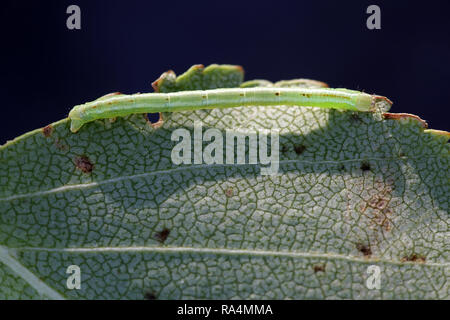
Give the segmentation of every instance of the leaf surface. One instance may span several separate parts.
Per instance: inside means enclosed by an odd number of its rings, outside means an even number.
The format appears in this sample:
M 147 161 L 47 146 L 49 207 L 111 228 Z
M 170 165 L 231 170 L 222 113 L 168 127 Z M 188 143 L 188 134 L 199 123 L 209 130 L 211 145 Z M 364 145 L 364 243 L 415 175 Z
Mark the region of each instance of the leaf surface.
M 424 129 L 422 121 L 408 115 L 397 116 L 380 111 L 373 113 L 356 113 L 305 107 L 260 106 L 162 114 L 162 121 L 152 124 L 142 115 L 96 121 L 85 125 L 76 135 L 70 132 L 68 119 L 28 133 L 0 147 L 0 298 L 137 299 L 153 298 L 162 299 L 199 298 L 222 299 L 302 299 L 306 298 L 351 299 L 446 299 L 450 298 L 449 229 L 449 154 L 448 133 Z M 195 121 L 202 123 L 203 132 L 211 127 L 221 131 L 226 141 L 226 131 L 237 132 L 248 130 L 263 132 L 275 128 L 280 131 L 279 174 L 262 176 L 259 164 L 174 164 L 170 155 L 177 142 L 170 139 L 174 131 L 184 127 L 193 135 Z M 276 84 L 263 80 L 242 83 L 243 73 L 239 67 L 214 65 L 207 68 L 196 66 L 177 78 L 173 72 L 164 73 L 152 86 L 162 92 L 244 86 L 296 86 L 319 87 L 326 84 L 307 80 L 284 81 Z M 69 265 L 79 265 L 81 272 L 81 290 L 69 290 L 66 285 Z M 380 289 L 369 289 L 370 275 L 367 270 L 372 264 L 381 268 Z

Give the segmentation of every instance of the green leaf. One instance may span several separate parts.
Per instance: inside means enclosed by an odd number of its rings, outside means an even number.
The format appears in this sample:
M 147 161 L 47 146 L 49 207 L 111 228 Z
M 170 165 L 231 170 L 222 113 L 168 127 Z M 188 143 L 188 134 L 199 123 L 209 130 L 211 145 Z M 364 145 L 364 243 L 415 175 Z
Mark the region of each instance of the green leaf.
M 425 129 L 422 121 L 414 116 L 384 113 L 356 113 L 305 107 L 261 106 L 163 114 L 160 122 L 152 124 L 142 115 L 97 121 L 87 124 L 76 134 L 70 132 L 68 118 L 28 133 L 0 147 L 0 298 L 137 299 L 151 298 L 162 299 L 196 298 L 287 299 L 319 298 L 344 299 L 450 299 L 449 226 L 449 154 L 448 133 Z M 204 129 L 215 128 L 223 132 L 250 129 L 259 131 L 274 128 L 280 129 L 280 166 L 278 175 L 260 175 L 260 165 L 173 164 L 170 153 L 178 141 L 171 141 L 172 132 L 181 127 L 193 132 L 194 121 L 201 121 Z M 214 65 L 207 68 L 196 66 L 177 78 L 173 72 L 165 73 L 152 86 L 162 92 L 192 89 L 240 86 L 243 72 L 239 67 Z M 273 84 L 259 79 L 242 86 L 324 86 L 323 83 L 301 80 Z M 78 265 L 81 271 L 81 289 L 69 290 L 66 285 L 69 275 L 65 272 L 70 265 Z M 367 268 L 372 265 L 380 267 L 380 289 L 369 289 L 366 284 L 372 280 Z

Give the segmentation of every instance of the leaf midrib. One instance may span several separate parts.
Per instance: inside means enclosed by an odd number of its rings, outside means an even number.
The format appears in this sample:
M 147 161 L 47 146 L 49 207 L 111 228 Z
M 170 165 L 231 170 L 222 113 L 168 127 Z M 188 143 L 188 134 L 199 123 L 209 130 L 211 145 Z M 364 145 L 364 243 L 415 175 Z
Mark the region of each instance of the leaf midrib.
M 52 299 L 61 300 L 66 299 L 54 289 L 50 287 L 27 268 L 18 261 L 10 254 L 12 250 L 0 245 L 0 263 L 2 263 L 9 268 L 12 272 L 16 274 L 20 277 L 28 284 L 38 292 L 41 297 L 48 297 Z
M 62 253 L 93 253 L 126 252 L 160 253 L 164 254 L 183 253 L 203 254 L 226 255 L 272 256 L 298 258 L 305 258 L 310 259 L 314 258 L 340 260 L 370 264 L 375 263 L 381 263 L 404 266 L 405 265 L 416 265 L 426 267 L 450 267 L 450 263 L 440 263 L 427 261 L 423 262 L 401 261 L 388 259 L 367 257 L 362 257 L 333 253 L 307 252 L 292 252 L 284 251 L 262 250 L 235 249 L 221 248 L 207 248 L 185 247 L 174 247 L 166 246 L 162 247 L 150 246 L 134 246 L 132 247 L 88 247 L 56 248 L 34 247 L 23 247 L 9 248 L 9 250 L 14 252 L 21 251 L 38 251 Z

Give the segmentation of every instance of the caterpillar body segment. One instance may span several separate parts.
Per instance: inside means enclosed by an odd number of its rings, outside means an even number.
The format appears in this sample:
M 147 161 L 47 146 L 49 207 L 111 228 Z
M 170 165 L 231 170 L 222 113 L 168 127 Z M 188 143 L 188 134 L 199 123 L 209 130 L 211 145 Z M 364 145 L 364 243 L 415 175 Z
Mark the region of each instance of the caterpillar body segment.
M 184 91 L 169 93 L 149 93 L 128 95 L 116 94 L 104 96 L 97 100 L 76 106 L 70 111 L 69 116 L 71 120 L 71 131 L 76 132 L 86 123 L 99 119 L 121 117 L 137 113 L 147 113 L 170 112 L 189 111 L 203 109 L 226 108 L 245 106 L 274 106 L 278 105 L 293 106 L 304 106 L 328 108 L 366 112 L 374 110 L 375 102 L 383 99 L 392 105 L 392 102 L 387 98 L 347 89 L 311 88 L 256 87 L 252 88 L 231 88 L 206 90 Z

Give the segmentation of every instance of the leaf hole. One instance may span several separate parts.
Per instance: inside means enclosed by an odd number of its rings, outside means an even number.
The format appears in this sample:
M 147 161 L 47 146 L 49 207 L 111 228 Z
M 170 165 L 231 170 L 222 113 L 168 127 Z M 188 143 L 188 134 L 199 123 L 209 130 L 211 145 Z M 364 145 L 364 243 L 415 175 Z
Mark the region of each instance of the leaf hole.
M 148 113 L 144 115 L 144 116 L 148 124 L 152 126 L 155 130 L 156 129 L 162 126 L 163 122 L 163 120 L 162 113 Z

